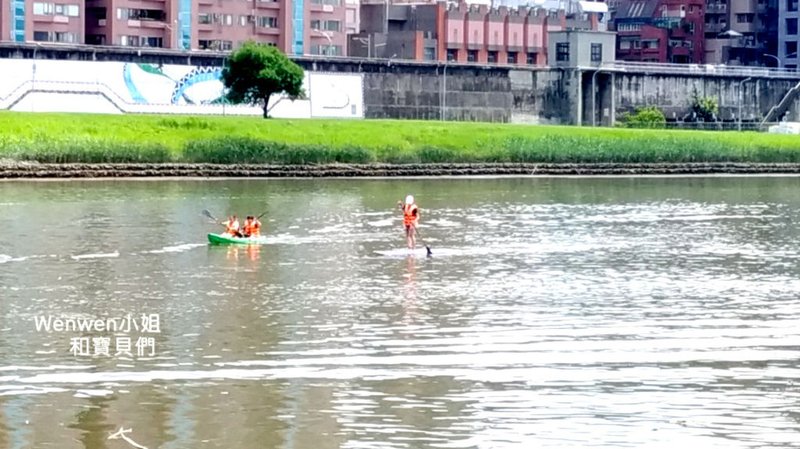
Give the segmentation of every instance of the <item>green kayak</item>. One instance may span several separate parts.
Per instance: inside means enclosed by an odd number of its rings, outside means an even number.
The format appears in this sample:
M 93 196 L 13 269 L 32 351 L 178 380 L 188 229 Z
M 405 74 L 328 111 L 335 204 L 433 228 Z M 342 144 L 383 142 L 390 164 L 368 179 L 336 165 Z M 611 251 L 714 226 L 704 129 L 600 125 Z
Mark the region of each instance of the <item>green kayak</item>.
M 209 233 L 208 235 L 208 239 L 211 244 L 263 244 L 263 237 L 242 238 Z

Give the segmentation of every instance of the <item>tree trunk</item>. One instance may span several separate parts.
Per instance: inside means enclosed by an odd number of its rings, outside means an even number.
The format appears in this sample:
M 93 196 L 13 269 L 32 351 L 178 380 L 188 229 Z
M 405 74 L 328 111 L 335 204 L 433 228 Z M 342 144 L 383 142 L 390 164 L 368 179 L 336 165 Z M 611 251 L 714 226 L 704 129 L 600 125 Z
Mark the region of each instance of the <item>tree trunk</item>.
M 266 95 L 268 96 L 264 97 L 264 118 L 269 118 L 269 97 L 272 95 Z

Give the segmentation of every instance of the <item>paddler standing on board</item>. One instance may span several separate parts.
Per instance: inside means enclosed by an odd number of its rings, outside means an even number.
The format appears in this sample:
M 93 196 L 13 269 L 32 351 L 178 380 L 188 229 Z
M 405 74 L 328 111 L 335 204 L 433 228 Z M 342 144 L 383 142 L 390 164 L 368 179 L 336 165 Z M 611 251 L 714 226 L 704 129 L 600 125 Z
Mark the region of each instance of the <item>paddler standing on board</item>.
M 398 201 L 398 206 L 403 212 L 403 220 L 408 248 L 412 250 L 415 249 L 416 241 L 416 230 L 419 221 L 420 215 L 418 206 L 415 204 L 413 196 L 409 194 L 405 199 L 405 205 L 402 201 Z

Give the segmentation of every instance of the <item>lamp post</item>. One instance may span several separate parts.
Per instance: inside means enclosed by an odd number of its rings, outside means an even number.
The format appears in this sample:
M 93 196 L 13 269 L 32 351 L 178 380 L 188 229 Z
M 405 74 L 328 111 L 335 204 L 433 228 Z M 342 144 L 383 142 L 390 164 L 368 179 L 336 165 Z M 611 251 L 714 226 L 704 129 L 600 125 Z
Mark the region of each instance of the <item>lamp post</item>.
M 446 121 L 446 111 L 447 105 L 446 107 L 447 84 L 447 74 L 448 62 L 445 58 L 443 69 L 442 97 L 442 103 L 441 101 L 442 106 L 441 111 L 441 121 Z
M 766 54 L 766 52 L 763 56 L 772 58 L 776 60 L 777 66 L 775 67 L 780 68 L 781 66 L 781 61 L 779 57 L 771 54 Z
M 742 91 L 744 83 L 752 79 L 752 77 L 748 77 L 739 82 L 738 97 L 738 131 L 742 131 L 742 101 L 743 93 Z
M 380 47 L 386 46 L 386 43 L 374 44 L 373 43 L 371 34 L 367 34 L 367 38 L 363 38 L 357 37 L 354 39 L 362 44 L 366 45 L 368 50 L 367 54 L 367 58 L 370 59 L 372 58 L 372 52 L 373 48 L 376 49 Z
M 328 54 L 326 55 L 330 56 L 330 52 L 333 46 L 331 36 L 327 33 L 318 29 L 311 29 L 314 31 L 320 34 L 326 38 L 328 42 L 328 47 L 327 52 L 322 54 Z
M 163 27 L 170 31 L 170 34 L 175 33 L 175 42 L 174 47 L 178 50 L 182 50 L 184 49 L 181 44 L 180 39 L 180 28 L 178 19 L 174 19 L 172 23 L 179 26 L 174 27 L 169 24 L 165 22 Z

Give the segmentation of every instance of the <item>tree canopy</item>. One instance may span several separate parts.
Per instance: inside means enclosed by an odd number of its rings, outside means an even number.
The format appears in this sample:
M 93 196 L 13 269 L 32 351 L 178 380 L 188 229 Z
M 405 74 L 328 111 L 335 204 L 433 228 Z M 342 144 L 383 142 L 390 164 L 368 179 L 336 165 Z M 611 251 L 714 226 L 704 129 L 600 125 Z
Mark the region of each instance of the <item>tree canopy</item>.
M 228 90 L 226 95 L 227 99 L 234 103 L 245 103 L 262 105 L 265 119 L 268 117 L 270 97 L 274 94 L 285 93 L 293 100 L 302 97 L 304 93 L 302 87 L 304 76 L 303 69 L 275 47 L 249 41 L 230 55 L 222 72 L 222 82 Z

